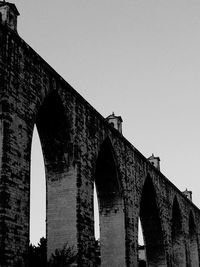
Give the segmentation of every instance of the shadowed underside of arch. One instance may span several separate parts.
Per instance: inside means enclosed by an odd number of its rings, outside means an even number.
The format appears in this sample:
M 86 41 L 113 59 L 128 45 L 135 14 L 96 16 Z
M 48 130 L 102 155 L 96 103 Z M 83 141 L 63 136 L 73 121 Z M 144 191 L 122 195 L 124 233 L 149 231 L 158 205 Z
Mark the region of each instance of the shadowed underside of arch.
M 39 110 L 36 120 L 36 124 L 40 138 L 44 157 L 46 178 L 47 202 L 47 206 L 46 210 L 47 214 L 47 224 L 46 222 L 48 258 L 57 248 L 62 248 L 66 242 L 70 245 L 76 245 L 77 240 L 76 219 L 76 172 L 73 168 L 72 163 L 72 152 L 69 146 L 70 142 L 69 131 L 69 124 L 67 121 L 62 102 L 58 93 L 56 92 L 52 92 L 47 96 Z
M 147 177 L 144 184 L 141 201 L 140 208 L 140 216 L 143 234 L 146 251 L 147 263 L 149 267 L 156 267 L 167 266 L 165 253 L 163 241 L 163 236 L 161 224 L 160 217 L 156 201 L 156 194 L 150 177 Z
M 186 266 L 186 253 L 184 239 L 184 235 L 182 227 L 182 218 L 180 209 L 179 204 L 176 197 L 175 198 L 173 203 L 172 218 L 172 262 L 172 266 L 178 266 L 183 267 L 181 266 Z
M 197 235 L 196 226 L 194 222 L 194 217 L 192 213 L 193 212 L 190 212 L 189 219 L 189 250 L 190 266 L 193 267 L 199 266 L 199 259 L 198 248 Z
M 68 154 L 68 149 L 69 135 L 67 123 L 64 114 L 64 110 L 63 105 L 59 96 L 57 92 L 52 92 L 47 96 L 39 110 L 36 121 L 36 124 L 41 141 L 45 162 L 46 168 L 56 171 L 56 167 L 60 172 L 60 169 L 66 168 L 66 154 Z
M 125 266 L 125 236 L 124 213 L 124 205 L 121 193 L 120 186 L 118 178 L 118 174 L 110 140 L 106 139 L 101 146 L 98 157 L 96 165 L 95 181 L 97 190 L 97 194 L 98 198 L 100 215 L 100 232 L 101 254 L 101 266 L 108 267 L 117 267 L 117 266 L 121 267 Z

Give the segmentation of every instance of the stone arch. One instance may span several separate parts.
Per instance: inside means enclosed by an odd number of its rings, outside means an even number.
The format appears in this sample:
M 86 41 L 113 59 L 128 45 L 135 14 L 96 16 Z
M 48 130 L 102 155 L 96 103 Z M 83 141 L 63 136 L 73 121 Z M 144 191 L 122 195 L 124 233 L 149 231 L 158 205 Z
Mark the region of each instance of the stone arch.
M 147 176 L 143 187 L 140 206 L 140 217 L 143 234 L 144 239 L 144 243 L 146 251 L 147 266 L 151 267 L 156 267 L 167 266 L 166 260 L 166 256 L 164 247 L 162 227 L 161 220 L 157 203 L 157 198 L 154 186 L 151 177 Z
M 172 237 L 172 266 L 186 266 L 186 253 L 185 246 L 184 233 L 182 223 L 182 217 L 180 207 L 178 202 L 177 197 L 175 197 L 173 202 L 172 213 L 172 229 L 171 233 Z
M 63 103 L 57 91 L 52 91 L 44 100 L 39 109 L 36 118 L 36 125 L 41 143 L 44 159 L 46 178 L 46 192 L 47 196 L 46 209 L 46 218 L 47 254 L 48 258 L 57 248 L 62 248 L 66 242 L 70 245 L 76 246 L 77 239 L 76 232 L 76 173 L 73 167 L 72 160 L 72 147 L 70 147 L 69 122 L 67 121 Z
M 190 262 L 190 266 L 193 267 L 199 266 L 199 260 L 198 247 L 197 234 L 195 222 L 193 213 L 190 210 L 189 219 L 189 252 Z
M 68 153 L 69 133 L 64 109 L 63 104 L 59 95 L 57 91 L 53 91 L 46 97 L 39 109 L 36 119 L 36 125 L 41 141 L 44 157 L 45 162 L 45 166 L 47 170 L 51 170 L 57 168 L 66 168 L 66 153 Z
M 98 156 L 96 163 L 95 179 L 94 179 L 96 186 L 99 206 L 100 228 L 101 259 L 101 266 L 109 266 L 114 267 L 121 266 L 125 266 L 125 240 L 124 207 L 124 202 L 122 196 L 121 188 L 119 180 L 119 173 L 117 167 L 116 160 L 111 142 L 109 138 L 106 138 L 102 144 L 99 151 Z

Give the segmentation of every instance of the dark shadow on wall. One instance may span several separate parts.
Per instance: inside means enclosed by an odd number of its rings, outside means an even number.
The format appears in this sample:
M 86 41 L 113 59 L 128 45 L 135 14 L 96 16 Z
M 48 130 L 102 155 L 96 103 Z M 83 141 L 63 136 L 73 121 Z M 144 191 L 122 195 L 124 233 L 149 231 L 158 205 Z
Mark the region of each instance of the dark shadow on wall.
M 199 266 L 199 261 L 198 244 L 197 235 L 196 226 L 194 221 L 194 217 L 192 213 L 193 212 L 190 212 L 189 219 L 189 254 L 190 266 L 192 267 Z
M 143 234 L 145 247 L 146 249 L 146 254 L 147 266 L 152 266 L 156 267 L 167 266 L 166 261 L 166 257 L 164 247 L 163 236 L 160 217 L 156 201 L 156 195 L 154 187 L 151 178 L 147 177 L 144 184 L 143 189 L 140 207 L 140 217 Z
M 177 199 L 176 196 L 173 203 L 172 216 L 172 234 L 171 232 L 172 238 L 172 266 L 178 266 L 183 267 L 181 266 L 186 266 L 186 252 L 184 238 L 184 233 L 182 227 L 182 217 L 179 204 Z
M 125 236 L 124 213 L 124 204 L 122 196 L 121 189 L 119 181 L 119 174 L 117 170 L 117 166 L 112 147 L 110 140 L 107 138 L 101 146 L 98 156 L 96 166 L 95 178 L 94 180 L 96 185 L 98 201 L 99 205 L 100 225 L 100 233 L 101 255 L 101 266 L 108 266 L 112 267 L 121 266 L 125 266 Z
M 68 163 L 68 155 L 70 154 L 69 147 L 69 134 L 68 127 L 62 102 L 57 92 L 52 92 L 47 96 L 42 105 L 40 109 L 37 117 L 36 124 L 40 138 L 45 162 L 45 167 L 48 169 L 49 166 L 55 170 L 59 171 L 64 168 L 65 168 Z

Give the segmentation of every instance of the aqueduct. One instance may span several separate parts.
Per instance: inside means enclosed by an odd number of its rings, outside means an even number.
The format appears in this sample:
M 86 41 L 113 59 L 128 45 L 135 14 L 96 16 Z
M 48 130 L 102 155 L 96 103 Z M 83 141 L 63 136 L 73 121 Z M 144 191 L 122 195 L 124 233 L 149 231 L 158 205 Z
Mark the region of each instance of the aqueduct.
M 47 191 L 47 238 L 48 256 L 57 248 L 61 248 L 66 241 L 75 246 L 78 253 L 77 267 L 95 266 L 94 253 L 94 220 L 93 197 L 94 182 L 96 184 L 99 203 L 101 247 L 101 266 L 106 267 L 138 266 L 138 218 L 140 217 L 143 230 L 148 266 L 155 267 L 167 266 L 194 267 L 199 267 L 200 237 L 200 210 L 188 199 L 130 143 L 114 128 L 64 80 L 31 48 L 21 39 L 14 28 L 7 23 L 3 23 L 5 13 L 1 16 L 0 35 L 0 263 L 1 267 L 10 266 L 23 266 L 29 243 L 30 175 L 30 165 L 31 145 L 34 125 L 36 125 L 40 136 L 44 157 L 45 164 Z M 12 4 L 0 2 L 0 6 L 7 4 L 9 10 L 17 14 Z

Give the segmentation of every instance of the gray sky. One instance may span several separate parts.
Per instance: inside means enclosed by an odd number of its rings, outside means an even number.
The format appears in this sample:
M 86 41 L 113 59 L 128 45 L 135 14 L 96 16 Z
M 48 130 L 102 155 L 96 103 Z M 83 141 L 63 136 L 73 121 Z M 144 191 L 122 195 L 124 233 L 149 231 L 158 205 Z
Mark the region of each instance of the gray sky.
M 200 2 L 196 0 L 96 0 L 61 0 L 57 1 L 47 0 L 14 1 L 20 12 L 18 31 L 20 36 L 31 46 L 92 105 L 106 118 L 113 110 L 116 115 L 121 115 L 123 119 L 123 135 L 148 158 L 153 153 L 161 158 L 161 172 L 181 190 L 193 190 L 193 202 L 200 207 L 200 196 L 199 192 L 200 180 L 200 153 L 200 125 L 199 121 L 200 111 L 200 52 Z M 41 160 L 38 155 L 39 145 L 34 143 L 33 151 L 35 168 L 33 177 L 36 182 L 45 178 L 40 178 L 42 171 L 39 166 Z M 31 238 L 34 242 L 36 234 Z M 39 192 L 37 187 L 37 200 Z M 37 234 L 41 236 L 38 229 Z

